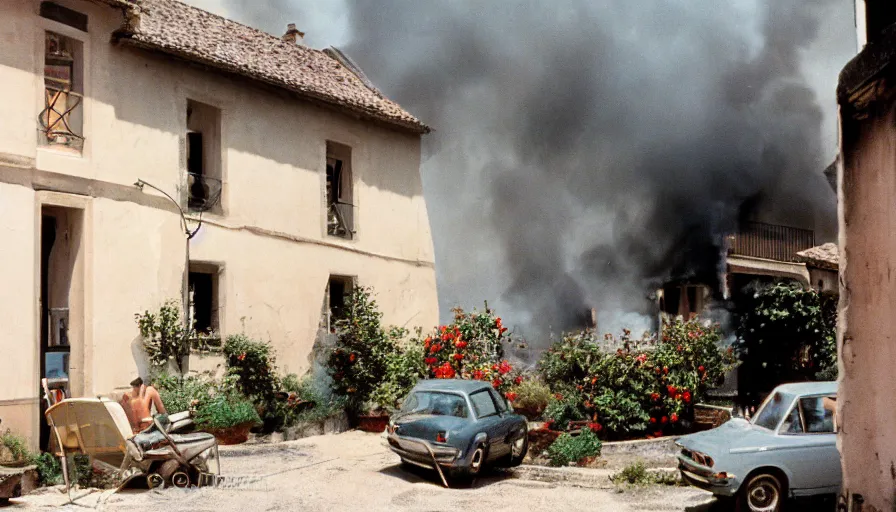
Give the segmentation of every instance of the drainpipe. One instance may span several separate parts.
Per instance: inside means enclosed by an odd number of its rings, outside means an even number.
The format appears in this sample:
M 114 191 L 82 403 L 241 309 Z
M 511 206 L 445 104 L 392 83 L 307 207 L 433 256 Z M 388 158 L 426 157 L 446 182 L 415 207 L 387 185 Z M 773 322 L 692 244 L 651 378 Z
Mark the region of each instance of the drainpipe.
M 184 316 L 184 334 L 190 333 L 191 327 L 189 296 L 189 283 L 188 279 L 190 259 L 190 241 L 198 232 L 201 227 L 201 219 L 195 229 L 191 230 L 187 222 L 185 213 L 178 202 L 171 196 L 159 188 L 139 178 L 135 184 L 141 191 L 145 185 L 159 192 L 171 201 L 175 206 L 180 214 L 182 223 L 182 227 L 185 237 L 185 257 L 182 284 L 182 305 Z M 181 371 L 185 376 L 188 371 L 188 359 L 178 362 Z

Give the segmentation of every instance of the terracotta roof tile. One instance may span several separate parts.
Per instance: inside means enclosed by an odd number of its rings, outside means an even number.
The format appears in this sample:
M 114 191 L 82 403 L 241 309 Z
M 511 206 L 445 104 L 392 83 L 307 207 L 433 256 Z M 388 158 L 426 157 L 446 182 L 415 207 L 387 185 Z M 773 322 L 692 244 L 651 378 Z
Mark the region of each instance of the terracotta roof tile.
M 323 51 L 284 41 L 278 37 L 174 0 L 140 0 L 139 22 L 136 26 L 118 31 L 115 37 L 122 43 L 162 52 L 289 90 L 311 100 L 352 112 L 362 117 L 377 120 L 414 133 L 428 133 L 431 129 L 400 106 L 369 87 L 353 72 Z
M 797 253 L 798 260 L 820 268 L 839 269 L 839 257 L 838 246 L 833 243 L 827 243 L 820 246 L 814 247 Z

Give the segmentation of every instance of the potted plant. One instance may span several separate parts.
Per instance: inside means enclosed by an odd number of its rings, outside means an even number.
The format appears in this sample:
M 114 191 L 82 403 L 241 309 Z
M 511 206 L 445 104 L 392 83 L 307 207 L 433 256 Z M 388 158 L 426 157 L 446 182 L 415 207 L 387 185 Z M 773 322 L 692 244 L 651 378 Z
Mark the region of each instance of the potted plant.
M 221 444 L 227 445 L 244 443 L 248 438 L 249 430 L 262 422 L 253 404 L 246 398 L 234 392 L 220 394 L 199 405 L 195 415 L 194 421 L 198 428 L 213 434 Z
M 4 434 L 0 435 L 0 466 L 13 467 L 23 467 L 29 464 L 31 460 L 31 455 L 27 447 L 27 443 L 23 438 L 18 436 L 7 430 Z

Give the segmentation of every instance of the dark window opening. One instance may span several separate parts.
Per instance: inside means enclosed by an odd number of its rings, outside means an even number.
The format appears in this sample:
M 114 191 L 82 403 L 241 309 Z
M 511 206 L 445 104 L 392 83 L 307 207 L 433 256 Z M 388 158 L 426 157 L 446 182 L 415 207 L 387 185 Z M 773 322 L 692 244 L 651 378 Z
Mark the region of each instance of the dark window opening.
M 346 314 L 346 305 L 348 296 L 352 293 L 353 285 L 353 279 L 349 277 L 337 276 L 331 276 L 328 283 L 327 294 L 328 292 L 328 311 L 329 315 L 328 322 L 328 328 L 331 333 L 335 332 L 336 324 L 339 320 L 344 319 Z
M 191 100 L 187 101 L 187 128 L 184 157 L 187 174 L 187 185 L 188 207 L 195 211 L 206 211 L 218 207 L 222 186 L 220 150 L 220 109 Z
M 327 231 L 328 235 L 351 239 L 354 233 L 353 212 L 354 207 L 353 202 L 352 189 L 353 185 L 351 163 L 351 147 L 327 141 L 326 175 Z
M 693 314 L 699 312 L 697 308 L 698 306 L 698 298 L 697 291 L 698 293 L 698 288 L 694 286 L 687 287 L 688 305 L 688 312 Z
M 219 327 L 218 310 L 218 271 L 213 265 L 192 264 L 188 277 L 191 300 L 191 316 L 194 329 L 198 334 L 209 335 L 216 333 Z

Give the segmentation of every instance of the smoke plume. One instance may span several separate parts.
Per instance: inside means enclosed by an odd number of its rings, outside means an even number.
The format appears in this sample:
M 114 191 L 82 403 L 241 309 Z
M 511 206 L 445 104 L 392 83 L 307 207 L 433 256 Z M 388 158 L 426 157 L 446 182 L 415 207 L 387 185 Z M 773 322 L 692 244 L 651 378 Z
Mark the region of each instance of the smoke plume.
M 444 311 L 457 304 L 469 307 L 488 299 L 528 333 L 576 326 L 587 309 L 640 313 L 649 311 L 649 293 L 667 278 L 690 278 L 712 283 L 718 274 L 723 235 L 734 230 L 747 202 L 753 219 L 815 229 L 819 243 L 836 237 L 835 197 L 820 173 L 835 155 L 831 125 L 835 71 L 854 51 L 848 2 L 831 0 L 733 0 L 729 2 L 629 2 L 602 0 L 500 1 L 343 0 L 347 15 L 347 51 L 380 88 L 437 130 L 425 140 L 424 186 L 435 239 L 441 303 Z M 831 90 L 823 109 L 816 94 L 820 87 L 803 76 L 804 60 L 818 40 L 837 37 L 843 41 L 823 85 Z M 282 12 L 265 12 L 253 2 L 224 0 L 230 11 L 249 13 L 243 18 L 279 34 L 286 21 Z M 296 2 L 279 1 L 278 8 L 319 17 L 318 8 L 299 8 Z M 824 22 L 835 15 L 845 19 L 834 34 Z M 309 27 L 297 20 L 310 36 L 327 26 Z

